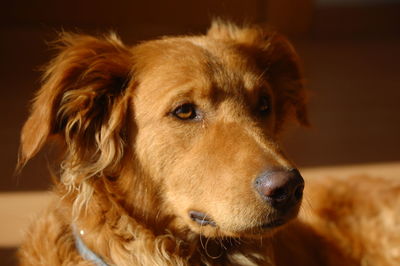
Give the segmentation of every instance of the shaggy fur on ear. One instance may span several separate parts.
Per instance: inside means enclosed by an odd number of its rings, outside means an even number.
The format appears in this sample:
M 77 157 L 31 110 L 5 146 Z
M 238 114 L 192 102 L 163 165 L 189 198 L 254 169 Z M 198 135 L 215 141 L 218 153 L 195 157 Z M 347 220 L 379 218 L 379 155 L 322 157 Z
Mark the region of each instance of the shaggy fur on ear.
M 59 54 L 46 68 L 42 87 L 35 98 L 31 114 L 24 126 L 22 132 L 19 162 L 18 167 L 20 168 L 41 149 L 48 139 L 52 137 L 60 136 L 67 148 L 64 161 L 61 166 L 62 173 L 61 180 L 69 189 L 78 188 L 85 191 L 85 198 L 77 201 L 78 206 L 82 206 L 90 192 L 90 186 L 84 186 L 91 177 L 106 173 L 111 174 L 117 170 L 119 163 L 124 156 L 125 134 L 124 129 L 128 100 L 126 88 L 130 81 L 131 61 L 131 54 L 114 33 L 102 39 L 82 35 L 63 33 L 56 44 Z
M 240 27 L 234 24 L 228 23 L 221 20 L 215 20 L 212 25 L 207 34 L 211 38 L 224 41 L 232 41 L 241 46 L 241 49 L 249 54 L 258 61 L 259 66 L 264 70 L 264 74 L 271 83 L 273 88 L 278 91 L 276 108 L 279 117 L 286 118 L 290 118 L 290 114 L 294 114 L 294 116 L 301 125 L 309 127 L 309 123 L 306 105 L 307 101 L 307 94 L 304 85 L 303 75 L 300 65 L 300 61 L 294 48 L 286 38 L 272 30 L 266 31 L 259 27 L 253 25 Z M 284 121 L 277 121 L 277 126 L 276 130 L 278 133 L 281 129 L 280 125 L 284 125 Z

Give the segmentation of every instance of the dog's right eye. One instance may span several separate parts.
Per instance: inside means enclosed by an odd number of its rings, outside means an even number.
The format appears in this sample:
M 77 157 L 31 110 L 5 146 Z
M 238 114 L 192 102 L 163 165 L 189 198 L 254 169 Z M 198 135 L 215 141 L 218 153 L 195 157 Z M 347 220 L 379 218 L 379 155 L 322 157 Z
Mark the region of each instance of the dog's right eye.
M 259 111 L 262 116 L 265 116 L 269 114 L 271 110 L 270 101 L 270 99 L 266 96 L 262 96 L 259 103 Z
M 193 104 L 187 103 L 182 105 L 181 105 L 175 109 L 172 113 L 173 115 L 179 119 L 184 120 L 192 120 L 196 118 L 197 116 L 196 108 Z

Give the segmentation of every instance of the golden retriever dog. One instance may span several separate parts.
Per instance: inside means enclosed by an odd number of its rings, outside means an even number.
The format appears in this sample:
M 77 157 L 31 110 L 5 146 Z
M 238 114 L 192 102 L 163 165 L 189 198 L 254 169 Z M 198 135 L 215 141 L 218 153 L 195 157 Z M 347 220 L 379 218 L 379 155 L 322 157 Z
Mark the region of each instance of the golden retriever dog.
M 57 44 L 58 54 L 46 68 L 42 87 L 36 95 L 30 116 L 22 130 L 19 168 L 51 141 L 61 153 L 54 176 L 54 202 L 31 226 L 19 253 L 22 265 L 268 265 L 272 266 L 354 265 L 371 266 L 400 265 L 400 223 L 399 219 L 400 185 L 369 178 L 307 180 L 303 203 L 304 180 L 294 164 L 284 154 L 279 143 L 280 134 L 288 124 L 296 121 L 307 126 L 306 97 L 297 56 L 288 41 L 277 33 L 254 26 L 240 26 L 216 20 L 205 35 L 170 37 L 144 42 L 132 47 L 126 46 L 113 34 L 101 38 L 63 33 Z

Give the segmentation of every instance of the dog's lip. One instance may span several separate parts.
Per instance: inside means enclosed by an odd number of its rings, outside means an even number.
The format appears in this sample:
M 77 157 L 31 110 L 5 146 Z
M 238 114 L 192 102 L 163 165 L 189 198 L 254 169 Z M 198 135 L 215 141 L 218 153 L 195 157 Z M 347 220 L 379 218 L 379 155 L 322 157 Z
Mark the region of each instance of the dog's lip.
M 278 227 L 285 224 L 287 221 L 284 219 L 278 219 L 262 224 L 261 228 L 264 229 L 269 229 L 273 228 Z
M 200 225 L 204 226 L 205 225 L 210 225 L 214 227 L 216 226 L 216 224 L 207 214 L 197 211 L 189 211 L 189 215 L 191 219 Z
M 267 221 L 260 226 L 262 229 L 268 230 L 266 229 L 271 229 L 284 225 L 288 223 L 297 217 L 298 212 L 299 208 L 299 204 L 295 205 L 297 206 L 292 206 L 287 212 L 276 215 L 265 220 L 263 220 Z

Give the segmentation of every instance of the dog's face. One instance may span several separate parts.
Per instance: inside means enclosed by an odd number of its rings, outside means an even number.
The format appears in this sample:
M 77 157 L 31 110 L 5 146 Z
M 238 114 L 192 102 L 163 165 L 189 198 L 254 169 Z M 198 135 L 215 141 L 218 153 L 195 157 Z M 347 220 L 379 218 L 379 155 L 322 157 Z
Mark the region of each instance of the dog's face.
M 306 123 L 304 96 L 295 54 L 288 43 L 280 37 L 263 33 L 257 28 L 238 28 L 234 26 L 215 23 L 206 36 L 169 38 L 144 43 L 130 49 L 125 48 L 120 44 L 104 47 L 98 42 L 96 62 L 87 63 L 86 70 L 72 66 L 56 70 L 56 66 L 75 56 L 89 56 L 90 52 L 80 55 L 77 51 L 63 54 L 49 71 L 47 84 L 38 97 L 34 111 L 23 132 L 22 149 L 23 161 L 31 157 L 51 134 L 63 135 L 72 154 L 80 160 L 86 160 L 85 169 L 103 168 L 95 174 L 111 172 L 115 176 L 127 161 L 122 159 L 128 148 L 136 164 L 145 169 L 147 178 L 158 190 L 163 203 L 162 211 L 175 217 L 176 226 L 185 227 L 207 236 L 247 236 L 267 233 L 296 216 L 300 205 L 304 183 L 299 173 L 281 151 L 277 142 L 278 135 L 288 118 L 294 115 L 302 124 Z M 34 123 L 48 115 L 45 132 L 32 138 L 29 133 Z M 53 102 L 50 108 L 34 113 L 40 107 L 41 98 L 45 98 L 43 102 Z M 76 173 L 82 166 L 70 164 Z M 56 71 L 69 71 L 56 77 Z

